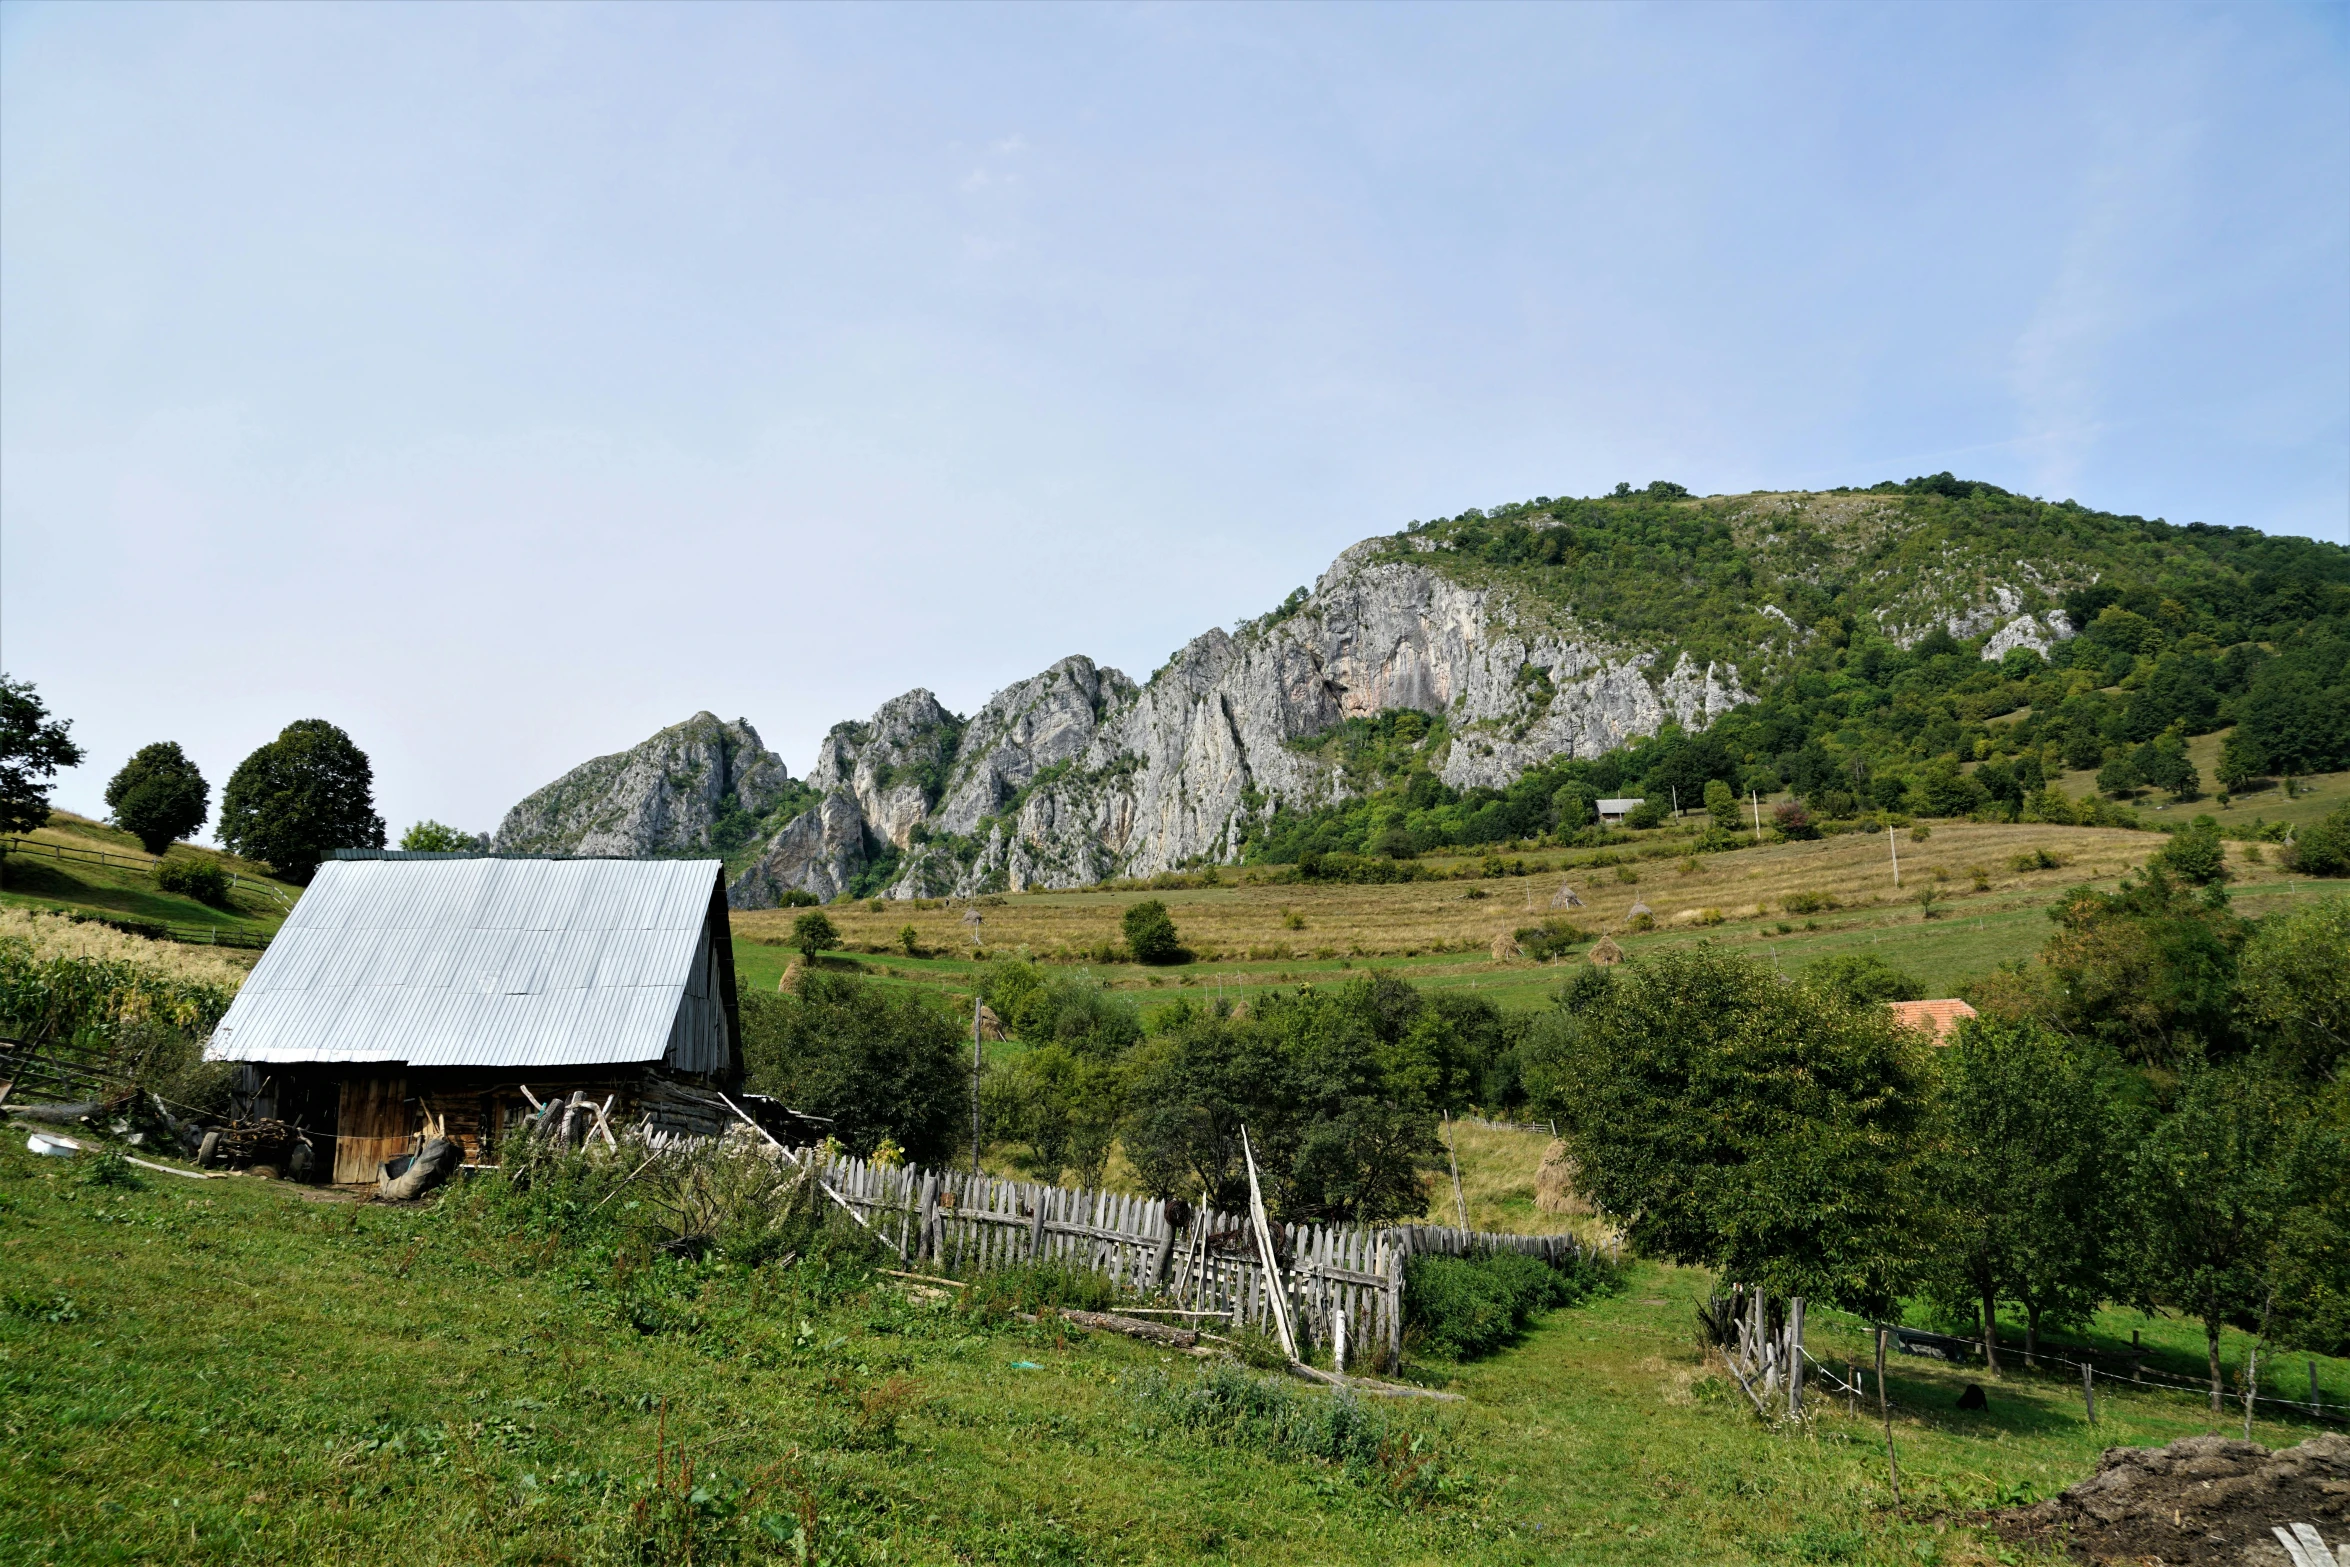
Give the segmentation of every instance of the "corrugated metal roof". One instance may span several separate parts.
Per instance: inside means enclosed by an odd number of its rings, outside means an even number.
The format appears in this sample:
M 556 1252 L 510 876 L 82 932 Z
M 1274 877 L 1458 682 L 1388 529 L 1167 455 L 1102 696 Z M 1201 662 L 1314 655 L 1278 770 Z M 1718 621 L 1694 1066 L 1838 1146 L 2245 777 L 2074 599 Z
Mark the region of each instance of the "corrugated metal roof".
M 258 1062 L 401 1061 L 420 1066 L 569 1066 L 661 1060 L 670 1045 L 722 869 L 716 860 L 367 860 L 326 861 L 260 960 L 212 1037 L 210 1058 Z

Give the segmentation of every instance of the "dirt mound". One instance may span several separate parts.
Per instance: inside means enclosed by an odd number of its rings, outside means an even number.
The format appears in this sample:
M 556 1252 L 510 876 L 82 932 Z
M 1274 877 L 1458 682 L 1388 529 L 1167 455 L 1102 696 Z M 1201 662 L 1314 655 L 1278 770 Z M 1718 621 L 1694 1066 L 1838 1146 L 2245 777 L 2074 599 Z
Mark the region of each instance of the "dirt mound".
M 2287 1563 L 2288 1558 L 2269 1530 L 2277 1524 L 2313 1523 L 2331 1543 L 2350 1533 L 2350 1436 L 2329 1433 L 2284 1450 L 2216 1436 L 2185 1439 L 2161 1448 L 2106 1449 L 2095 1474 L 2050 1501 L 1991 1514 L 1986 1521 L 2012 1542 L 2064 1543 L 2077 1562 L 2159 1562 L 2165 1567 L 2201 1564 Z

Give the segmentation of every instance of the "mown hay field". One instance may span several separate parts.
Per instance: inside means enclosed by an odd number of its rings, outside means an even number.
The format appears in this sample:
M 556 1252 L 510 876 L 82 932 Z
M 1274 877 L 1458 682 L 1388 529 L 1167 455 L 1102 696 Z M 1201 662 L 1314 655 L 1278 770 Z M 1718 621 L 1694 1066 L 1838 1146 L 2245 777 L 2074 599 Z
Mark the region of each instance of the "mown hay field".
M 1374 965 L 1425 985 L 1474 989 L 1508 1006 L 1541 1005 L 1562 979 L 1558 964 L 1584 962 L 1588 946 L 1547 965 L 1494 955 L 1495 943 L 1554 916 L 1614 938 L 1630 958 L 1666 945 L 1700 940 L 1727 944 L 1790 970 L 1832 953 L 1871 948 L 1944 996 L 2007 961 L 2030 958 L 2050 934 L 2046 908 L 2071 885 L 2112 886 L 2163 847 L 2163 835 L 2106 828 L 1954 822 L 1931 824 L 1928 836 L 1855 834 L 1694 857 L 1671 851 L 1682 841 L 1661 836 L 1653 858 L 1616 849 L 1620 864 L 1592 865 L 1593 851 L 1508 851 L 1503 862 L 1528 874 L 1480 875 L 1481 858 L 1433 858 L 1427 863 L 1461 878 L 1385 885 L 1266 882 L 1227 872 L 1225 886 L 1162 890 L 1100 889 L 987 896 L 976 903 L 983 954 L 1084 964 L 1111 985 L 1135 990 L 1218 994 L 1236 1000 L 1262 988 L 1340 982 Z M 838 902 L 826 910 L 856 963 L 875 975 L 968 998 L 976 969 L 964 903 Z M 1091 957 L 1118 941 L 1123 911 L 1146 897 L 1165 901 L 1196 961 L 1159 969 Z M 2274 848 L 2228 843 L 2237 907 L 2251 916 L 2323 893 L 2329 884 L 2287 876 L 2275 866 Z M 775 985 L 790 960 L 791 909 L 734 913 L 738 970 L 745 984 Z M 1582 906 L 1553 909 L 1561 884 L 1573 887 Z M 1646 907 L 1657 929 L 1632 931 L 1635 904 Z M 1934 890 L 1932 918 L 1916 898 Z M 902 950 L 910 926 L 916 952 Z

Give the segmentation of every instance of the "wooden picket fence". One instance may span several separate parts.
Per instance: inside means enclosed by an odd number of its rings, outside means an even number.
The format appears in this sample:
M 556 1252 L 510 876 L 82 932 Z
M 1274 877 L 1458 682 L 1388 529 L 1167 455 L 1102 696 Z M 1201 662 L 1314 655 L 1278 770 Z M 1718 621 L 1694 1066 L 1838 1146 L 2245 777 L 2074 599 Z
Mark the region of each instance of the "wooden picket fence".
M 1585 1246 L 1573 1237 L 1500 1235 L 1433 1226 L 1275 1225 L 1278 1283 L 1269 1276 L 1248 1216 L 1179 1208 L 1180 1224 L 1170 1223 L 1167 1203 L 1128 1195 L 888 1165 L 841 1157 L 819 1169 L 826 1184 L 908 1260 L 961 1276 L 1041 1263 L 1106 1274 L 1122 1291 L 1165 1299 L 1176 1309 L 1224 1317 L 1236 1326 L 1272 1331 L 1274 1290 L 1283 1293 L 1302 1352 L 1331 1342 L 1343 1313 L 1351 1352 L 1392 1367 L 1402 1356 L 1404 1262 L 1414 1254 L 1464 1255 L 1494 1248 L 1520 1251 L 1559 1266 L 1581 1258 Z

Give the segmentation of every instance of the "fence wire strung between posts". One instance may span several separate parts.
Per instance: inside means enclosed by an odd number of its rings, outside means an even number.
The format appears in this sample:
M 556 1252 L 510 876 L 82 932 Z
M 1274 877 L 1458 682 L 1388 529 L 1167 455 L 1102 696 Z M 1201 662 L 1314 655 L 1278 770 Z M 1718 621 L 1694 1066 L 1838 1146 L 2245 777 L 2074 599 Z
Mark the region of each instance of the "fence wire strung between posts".
M 1405 1260 L 1416 1254 L 1459 1256 L 1498 1250 L 1519 1251 L 1559 1267 L 1585 1257 L 1590 1248 L 1572 1236 L 1517 1236 L 1435 1226 L 1269 1225 L 1276 1265 L 1269 1273 L 1251 1217 L 1122 1194 L 875 1163 L 845 1156 L 826 1159 L 819 1148 L 776 1152 L 795 1161 L 816 1157 L 818 1176 L 838 1202 L 907 1262 L 962 1276 L 1042 1264 L 1101 1274 L 1128 1293 L 1161 1297 L 1189 1311 L 1224 1318 L 1236 1327 L 1277 1334 L 1277 1300 L 1285 1310 L 1301 1356 L 1344 1335 L 1348 1357 L 1388 1368 L 1400 1363 L 1403 1349 Z M 654 1133 L 654 1147 L 683 1142 Z
M 1780 1298 L 1741 1285 L 1700 1307 L 1702 1327 L 1760 1416 L 1803 1419 L 1805 1385 L 1811 1381 L 1830 1397 L 1891 1403 L 1883 1384 L 1885 1353 L 1916 1355 L 1962 1363 L 1981 1352 L 1981 1341 L 1886 1324 L 1869 1325 L 1879 1349 L 1875 1393 L 1868 1387 L 1868 1367 L 1848 1360 L 1841 1369 L 1812 1355 L 1804 1343 L 1805 1302 L 1801 1297 Z M 2040 1346 L 2024 1357 L 2021 1345 L 2007 1344 L 2025 1363 L 2025 1369 L 2062 1368 L 2079 1373 L 2085 1419 L 2097 1424 L 2099 1387 L 2126 1386 L 2209 1398 L 2210 1383 L 2145 1368 L 2143 1350 L 2105 1355 L 2072 1346 Z M 2332 1424 L 2350 1424 L 2350 1406 L 2322 1399 L 2314 1361 L 2308 1363 L 2309 1396 L 2304 1399 L 2251 1390 L 2249 1410 L 2310 1418 Z M 2247 1411 L 2247 1390 L 2240 1385 L 2222 1395 L 2228 1410 Z

